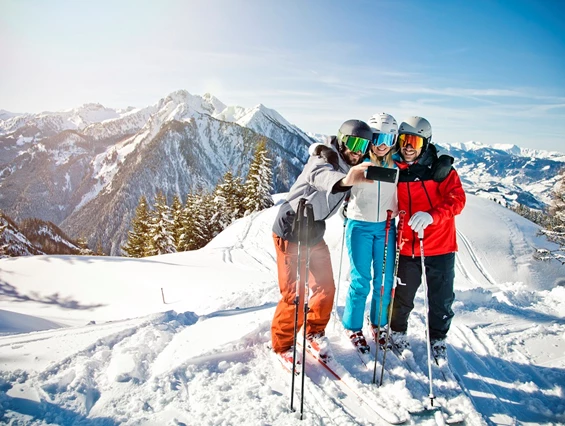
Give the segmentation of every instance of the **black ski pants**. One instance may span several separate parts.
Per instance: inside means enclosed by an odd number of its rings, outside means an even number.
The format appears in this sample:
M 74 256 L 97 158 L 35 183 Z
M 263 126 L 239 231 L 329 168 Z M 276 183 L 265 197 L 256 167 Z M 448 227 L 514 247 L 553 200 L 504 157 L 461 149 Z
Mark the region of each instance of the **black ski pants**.
M 425 265 L 428 290 L 429 312 L 428 311 L 430 339 L 442 339 L 446 337 L 454 314 L 451 308 L 454 300 L 455 253 L 425 257 Z M 414 300 L 418 289 L 421 284 L 421 258 L 401 255 L 399 259 L 398 272 L 399 283 L 396 289 L 396 294 L 393 306 L 391 325 L 393 331 L 406 332 L 408 325 L 408 318 L 414 307 Z

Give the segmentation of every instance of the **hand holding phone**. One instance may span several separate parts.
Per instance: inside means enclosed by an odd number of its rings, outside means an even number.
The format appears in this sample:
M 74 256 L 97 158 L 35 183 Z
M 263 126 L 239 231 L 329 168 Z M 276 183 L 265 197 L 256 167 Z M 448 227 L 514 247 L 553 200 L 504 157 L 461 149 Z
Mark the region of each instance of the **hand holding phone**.
M 375 166 L 369 166 L 367 169 L 366 178 L 371 180 L 384 182 L 397 183 L 398 169 L 394 168 L 387 168 Z

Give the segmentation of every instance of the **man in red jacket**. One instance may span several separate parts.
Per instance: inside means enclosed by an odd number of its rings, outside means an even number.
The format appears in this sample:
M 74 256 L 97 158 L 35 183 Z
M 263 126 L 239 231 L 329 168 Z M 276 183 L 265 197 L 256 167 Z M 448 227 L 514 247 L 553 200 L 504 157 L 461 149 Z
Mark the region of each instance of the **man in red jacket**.
M 398 269 L 399 284 L 396 290 L 391 323 L 391 338 L 394 345 L 401 350 L 410 346 L 406 336 L 409 316 L 414 307 L 414 299 L 421 282 L 422 274 L 419 239 L 418 233 L 423 233 L 424 250 L 429 306 L 429 332 L 433 355 L 437 358 L 445 358 L 446 354 L 445 340 L 453 316 L 455 257 L 457 249 L 455 216 L 461 212 L 466 202 L 466 197 L 459 176 L 452 166 L 453 158 L 444 154 L 438 158 L 436 147 L 431 144 L 432 129 L 430 124 L 426 119 L 419 117 L 409 117 L 399 126 L 398 152 L 395 156 L 395 161 L 400 170 L 398 189 L 398 200 L 399 210 L 404 210 L 407 214 L 409 227 L 405 228 Z

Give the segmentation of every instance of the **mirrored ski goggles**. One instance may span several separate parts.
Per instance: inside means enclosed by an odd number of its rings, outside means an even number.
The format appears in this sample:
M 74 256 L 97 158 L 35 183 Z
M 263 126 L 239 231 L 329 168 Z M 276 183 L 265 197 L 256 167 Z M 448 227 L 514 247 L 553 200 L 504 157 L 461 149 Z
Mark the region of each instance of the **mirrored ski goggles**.
M 343 135 L 338 132 L 338 137 L 347 148 L 351 151 L 355 153 L 359 152 L 364 154 L 365 153 L 370 142 L 370 140 L 368 139 L 353 136 Z
M 375 133 L 374 132 L 372 141 L 373 145 L 374 145 L 378 146 L 383 144 L 389 147 L 392 147 L 396 142 L 396 135 L 394 134 L 382 133 Z
M 425 139 L 422 136 L 409 134 L 399 134 L 398 137 L 400 148 L 410 145 L 416 150 L 420 149 L 423 147 Z

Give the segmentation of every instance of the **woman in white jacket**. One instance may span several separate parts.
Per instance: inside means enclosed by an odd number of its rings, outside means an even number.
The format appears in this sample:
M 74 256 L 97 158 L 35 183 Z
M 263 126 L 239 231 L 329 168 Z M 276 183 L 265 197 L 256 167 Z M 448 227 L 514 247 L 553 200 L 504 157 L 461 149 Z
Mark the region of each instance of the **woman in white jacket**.
M 351 282 L 348 290 L 342 322 L 354 346 L 363 354 L 370 351 L 362 332 L 366 301 L 373 283 L 370 317 L 374 335 L 378 334 L 376 327 L 381 326 L 380 341 L 384 341 L 383 337 L 386 330 L 388 308 L 390 301 L 394 270 L 394 254 L 396 238 L 395 220 L 391 219 L 388 240 L 388 251 L 386 263 L 384 293 L 381 309 L 380 304 L 387 214 L 387 210 L 391 210 L 393 219 L 398 213 L 396 183 L 376 181 L 378 182 L 360 184 L 352 188 L 349 202 L 347 206 L 346 243 L 351 265 Z M 372 116 L 368 122 L 373 131 L 373 142 L 369 151 L 370 158 L 365 161 L 371 161 L 376 167 L 395 168 L 395 164 L 392 160 L 392 151 L 397 138 L 398 126 L 396 120 L 390 114 L 382 113 Z M 381 318 L 377 318 L 380 310 Z

